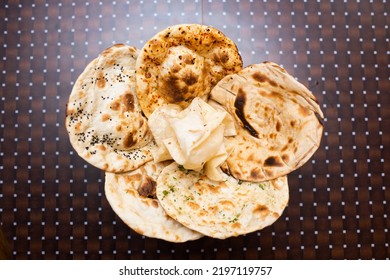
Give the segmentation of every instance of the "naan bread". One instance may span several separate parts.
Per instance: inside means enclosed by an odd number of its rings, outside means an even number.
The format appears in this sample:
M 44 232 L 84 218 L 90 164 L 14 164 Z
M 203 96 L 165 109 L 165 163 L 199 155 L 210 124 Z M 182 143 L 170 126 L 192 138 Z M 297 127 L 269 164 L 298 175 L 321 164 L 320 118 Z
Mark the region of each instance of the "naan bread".
M 133 171 L 119 174 L 115 173 L 106 172 L 105 179 L 105 191 L 106 197 L 115 213 L 131 228 L 138 233 L 149 237 L 161 239 L 172 242 L 183 242 L 197 239 L 203 236 L 203 235 L 186 227 L 172 219 L 165 213 L 159 202 L 155 197 L 155 192 L 156 180 L 162 169 L 165 165 L 161 163 L 156 164 L 152 161 Z
M 134 47 L 118 44 L 107 49 L 89 64 L 77 80 L 70 95 L 66 115 L 66 127 L 68 131 L 71 143 L 79 155 L 91 164 L 103 170 L 113 172 L 120 172 L 132 170 L 153 159 L 151 149 L 156 148 L 152 135 L 148 127 L 147 120 L 142 114 L 135 90 L 135 64 L 139 51 Z
M 223 106 L 235 119 L 237 130 L 237 136 L 226 138 L 226 145 L 233 150 L 225 163 L 225 171 L 240 180 L 260 182 L 273 179 L 286 174 L 302 166 L 310 158 L 320 145 L 323 129 L 322 120 L 323 114 L 313 94 L 304 86 L 287 73 L 285 69 L 274 63 L 267 62 L 248 66 L 236 74 L 229 75 L 222 79 L 211 92 L 210 98 Z
M 228 74 L 234 73 L 242 69 L 242 60 L 237 48 L 233 41 L 224 35 L 221 31 L 209 26 L 194 24 L 173 25 L 158 33 L 145 44 L 141 51 L 136 63 L 137 77 L 137 91 L 142 110 L 147 117 L 157 108 L 165 104 L 177 104 L 184 110 L 196 96 L 207 100 L 209 92 L 221 78 Z
M 175 162 L 163 169 L 157 181 L 156 194 L 162 206 L 171 217 L 187 227 L 206 235 L 215 238 L 223 239 L 248 233 L 259 230 L 274 223 L 281 215 L 288 203 L 289 195 L 287 176 L 283 176 L 271 181 L 260 183 L 243 182 L 225 174 L 225 181 L 217 182 L 209 180 L 204 174 L 184 169 Z

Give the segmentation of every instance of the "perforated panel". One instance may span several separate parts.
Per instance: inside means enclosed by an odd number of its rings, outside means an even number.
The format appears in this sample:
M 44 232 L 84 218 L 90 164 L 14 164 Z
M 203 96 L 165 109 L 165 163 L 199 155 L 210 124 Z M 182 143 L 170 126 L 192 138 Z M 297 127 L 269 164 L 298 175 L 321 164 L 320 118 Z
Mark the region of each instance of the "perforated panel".
M 0 216 L 1 228 L 8 239 L 15 259 L 255 259 L 388 259 L 390 255 L 389 183 L 390 99 L 389 3 L 385 1 L 242 1 L 168 1 L 21 1 L 3 1 L 0 5 L 0 62 L 2 74 L 0 78 Z M 103 50 L 116 43 L 125 43 L 141 48 L 146 41 L 157 32 L 172 24 L 193 22 L 214 25 L 236 42 L 245 65 L 266 61 L 273 61 L 283 66 L 302 83 L 309 87 L 317 98 L 325 115 L 323 140 L 319 149 L 308 163 L 289 175 L 290 202 L 281 218 L 273 225 L 259 232 L 225 240 L 218 240 L 207 237 L 180 245 L 141 236 L 129 229 L 113 212 L 104 195 L 104 174 L 81 159 L 70 145 L 64 123 L 66 102 L 75 80 L 87 64 Z

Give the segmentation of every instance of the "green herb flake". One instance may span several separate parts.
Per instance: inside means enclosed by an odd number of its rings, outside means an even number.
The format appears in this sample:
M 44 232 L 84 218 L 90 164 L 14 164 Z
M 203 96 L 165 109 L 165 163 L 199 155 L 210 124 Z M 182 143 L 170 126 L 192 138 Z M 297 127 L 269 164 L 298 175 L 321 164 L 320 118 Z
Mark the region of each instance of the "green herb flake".
M 233 219 L 229 220 L 229 223 L 236 223 L 238 220 L 241 214 L 242 213 L 238 213 Z
M 169 191 L 165 190 L 162 192 L 164 197 L 166 197 L 169 193 Z

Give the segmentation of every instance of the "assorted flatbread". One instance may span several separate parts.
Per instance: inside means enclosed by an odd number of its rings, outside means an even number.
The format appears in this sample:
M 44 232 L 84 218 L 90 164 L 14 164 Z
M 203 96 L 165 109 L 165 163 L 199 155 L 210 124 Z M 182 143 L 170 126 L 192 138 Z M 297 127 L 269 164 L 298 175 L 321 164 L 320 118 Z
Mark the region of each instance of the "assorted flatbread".
M 69 97 L 65 122 L 71 144 L 80 156 L 95 167 L 105 171 L 105 195 L 112 208 L 122 221 L 139 234 L 172 242 L 185 242 L 206 236 L 223 239 L 257 231 L 274 223 L 282 214 L 288 203 L 289 193 L 287 174 L 303 165 L 319 147 L 323 130 L 323 114 L 313 94 L 277 64 L 270 62 L 255 64 L 242 68 L 242 59 L 234 42 L 217 29 L 209 26 L 194 24 L 184 24 L 169 27 L 156 34 L 139 50 L 134 47 L 120 44 L 108 48 L 88 64 L 77 80 Z
M 88 162 L 96 167 L 106 171 L 115 172 L 122 172 L 132 170 L 153 159 L 151 149 L 155 148 L 152 135 L 147 124 L 147 120 L 142 113 L 135 90 L 135 64 L 139 52 L 135 47 L 119 44 L 111 47 L 102 52 L 99 56 L 90 63 L 78 78 L 71 92 L 67 106 L 66 117 L 66 125 L 71 143 L 79 155 Z
M 210 26 L 195 24 L 183 24 L 171 26 L 161 31 L 148 41 L 141 50 L 136 64 L 137 74 L 137 92 L 142 109 L 147 117 L 157 108 L 165 104 L 177 104 L 184 110 L 195 97 L 207 99 L 209 93 L 218 81 L 228 74 L 234 73 L 242 69 L 242 60 L 235 43 L 220 31 Z
M 225 174 L 224 181 L 220 182 L 211 181 L 202 173 L 186 170 L 174 163 L 163 169 L 162 174 L 158 177 L 156 193 L 161 204 L 170 216 L 187 227 L 214 238 L 223 239 L 248 233 L 258 230 L 270 225 L 280 217 L 288 202 L 289 194 L 287 176 L 283 176 L 271 181 L 260 183 L 243 182 Z
M 232 151 L 226 162 L 225 170 L 236 178 L 242 180 L 261 182 L 265 180 L 270 180 L 289 173 L 303 165 L 310 158 L 320 145 L 323 129 L 322 120 L 323 114 L 314 96 L 309 90 L 290 75 L 280 66 L 271 62 L 249 65 L 237 73 L 225 77 L 211 90 L 211 99 L 222 105 L 235 119 L 237 131 L 237 135 L 226 139 L 227 145 Z
M 112 208 L 119 217 L 131 228 L 138 233 L 149 237 L 161 239 L 172 242 L 183 242 L 197 239 L 204 236 L 198 232 L 191 230 L 168 216 L 160 204 L 156 197 L 156 182 L 158 177 L 165 165 L 162 163 L 154 163 L 152 160 L 136 170 L 124 173 L 114 173 L 106 172 L 105 179 L 105 195 Z

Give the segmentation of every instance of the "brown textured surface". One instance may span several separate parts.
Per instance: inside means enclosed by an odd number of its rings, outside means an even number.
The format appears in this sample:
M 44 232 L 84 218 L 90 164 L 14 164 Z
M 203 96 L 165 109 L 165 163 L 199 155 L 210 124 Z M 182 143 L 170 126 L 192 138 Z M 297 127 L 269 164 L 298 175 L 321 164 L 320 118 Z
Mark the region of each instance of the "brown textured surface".
M 0 5 L 0 66 L 2 72 L 0 80 L 0 220 L 2 229 L 9 242 L 14 259 L 283 259 L 390 259 L 389 177 L 390 167 L 390 94 L 390 51 L 389 6 L 387 1 L 280 1 L 186 1 L 72 1 L 21 1 L 3 1 Z M 245 65 L 268 60 L 280 64 L 311 89 L 319 101 L 326 117 L 324 135 L 320 148 L 309 162 L 290 175 L 290 202 L 282 217 L 272 226 L 259 232 L 225 240 L 206 238 L 182 244 L 175 244 L 143 237 L 128 229 L 110 209 L 103 192 L 104 174 L 78 157 L 70 146 L 64 124 L 65 107 L 72 85 L 87 63 L 113 43 L 125 43 L 140 47 L 158 31 L 170 25 L 187 22 L 209 24 L 220 29 L 237 43 Z

